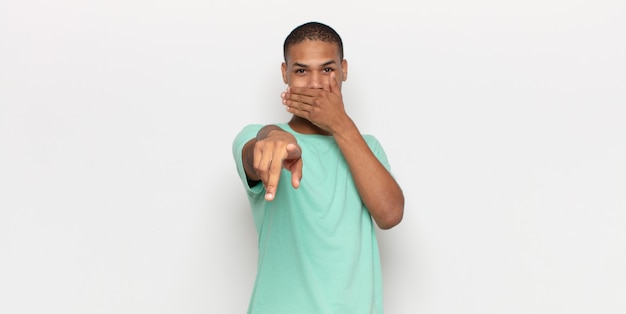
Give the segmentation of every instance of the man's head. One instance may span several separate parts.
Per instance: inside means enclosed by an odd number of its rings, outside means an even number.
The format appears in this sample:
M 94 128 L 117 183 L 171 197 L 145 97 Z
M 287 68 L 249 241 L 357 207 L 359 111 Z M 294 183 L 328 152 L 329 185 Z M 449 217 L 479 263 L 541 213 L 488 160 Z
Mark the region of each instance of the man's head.
M 283 48 L 285 62 L 287 62 L 288 54 L 288 49 L 292 46 L 307 40 L 313 40 L 336 44 L 339 55 L 339 60 L 343 60 L 344 57 L 343 52 L 343 45 L 342 40 L 338 33 L 334 29 L 327 25 L 317 22 L 308 22 L 297 27 L 286 37 Z
M 291 86 L 315 88 L 322 88 L 329 84 L 330 73 L 334 72 L 339 86 L 341 86 L 341 82 L 347 80 L 347 63 L 343 55 L 343 44 L 341 38 L 335 30 L 324 24 L 317 22 L 308 22 L 297 27 L 286 37 L 284 44 L 284 62 L 282 68 L 283 79 L 285 83 Z

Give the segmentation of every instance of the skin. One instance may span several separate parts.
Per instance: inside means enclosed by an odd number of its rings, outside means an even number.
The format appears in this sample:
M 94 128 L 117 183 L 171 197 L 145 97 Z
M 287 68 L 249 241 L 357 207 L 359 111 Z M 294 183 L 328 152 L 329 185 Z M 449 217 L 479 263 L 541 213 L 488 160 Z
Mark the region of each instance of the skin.
M 348 65 L 346 59 L 340 60 L 337 44 L 314 40 L 306 40 L 288 48 L 286 60 L 281 66 L 283 80 L 288 86 L 286 91 L 281 94 L 282 102 L 288 112 L 293 115 L 288 124 L 297 132 L 304 134 L 320 134 L 334 137 L 347 162 L 359 193 L 375 222 L 382 229 L 389 229 L 397 225 L 402 220 L 404 208 L 404 197 L 401 189 L 395 180 L 368 147 L 356 125 L 345 111 L 341 91 L 341 85 L 347 78 Z M 291 183 L 294 188 L 299 188 L 303 163 L 300 146 L 294 136 L 274 125 L 268 125 L 261 129 L 256 138 L 249 141 L 244 147 L 242 154 L 246 173 L 251 183 L 261 181 L 266 189 L 266 200 L 271 201 L 275 198 L 276 187 L 279 183 L 281 168 L 285 168 L 292 173 Z

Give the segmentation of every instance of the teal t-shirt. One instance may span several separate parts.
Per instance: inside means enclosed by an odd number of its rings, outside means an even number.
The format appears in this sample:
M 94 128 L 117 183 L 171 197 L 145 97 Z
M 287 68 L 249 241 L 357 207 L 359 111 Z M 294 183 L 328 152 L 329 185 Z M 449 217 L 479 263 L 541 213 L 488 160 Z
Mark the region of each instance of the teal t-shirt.
M 256 135 L 262 125 L 248 125 L 242 129 L 233 142 L 233 154 L 239 175 L 247 193 L 258 235 L 258 268 L 253 292 L 249 304 L 248 313 L 257 314 L 331 314 L 383 314 L 382 295 L 382 278 L 378 246 L 373 221 L 360 198 L 345 160 L 332 136 L 301 134 L 296 132 L 285 123 L 276 125 L 295 135 L 302 150 L 303 176 L 299 189 L 295 189 L 291 184 L 291 173 L 283 168 L 274 201 L 268 202 L 264 199 L 265 192 L 262 183 L 249 188 L 243 167 L 241 155 L 244 144 Z M 369 147 L 386 168 L 390 169 L 386 156 L 379 142 L 372 135 L 363 135 Z

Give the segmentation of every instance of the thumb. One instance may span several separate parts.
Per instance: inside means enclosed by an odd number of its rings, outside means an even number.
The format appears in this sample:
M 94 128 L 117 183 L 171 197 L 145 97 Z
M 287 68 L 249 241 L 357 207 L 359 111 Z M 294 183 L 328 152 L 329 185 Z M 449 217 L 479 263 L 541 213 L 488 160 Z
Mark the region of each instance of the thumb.
M 301 157 L 301 150 L 299 146 L 295 144 L 289 144 L 286 146 L 287 154 L 287 159 L 297 159 Z
M 292 177 L 292 186 L 297 189 L 300 185 L 300 182 L 302 178 L 302 169 L 303 163 L 301 157 L 301 150 L 298 145 L 292 144 L 288 144 L 286 147 L 288 154 L 287 159 L 292 160 L 288 169 L 291 173 Z

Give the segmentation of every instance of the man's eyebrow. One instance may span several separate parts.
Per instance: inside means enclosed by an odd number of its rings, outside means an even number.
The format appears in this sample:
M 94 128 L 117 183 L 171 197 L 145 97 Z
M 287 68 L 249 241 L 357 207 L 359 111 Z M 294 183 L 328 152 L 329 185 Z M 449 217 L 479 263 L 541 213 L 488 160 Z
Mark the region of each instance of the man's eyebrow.
M 296 62 L 293 65 L 294 67 L 309 68 L 309 65 L 304 64 Z M 329 65 L 337 63 L 333 59 L 322 64 L 321 67 L 325 67 Z

